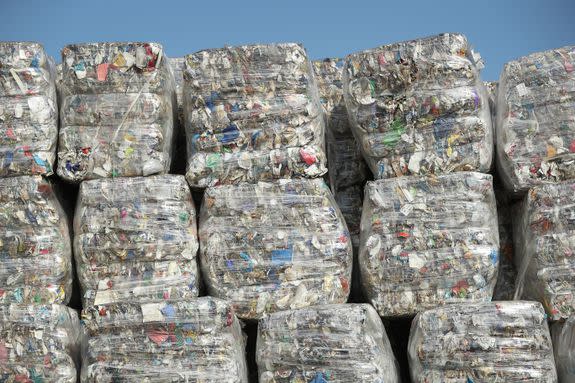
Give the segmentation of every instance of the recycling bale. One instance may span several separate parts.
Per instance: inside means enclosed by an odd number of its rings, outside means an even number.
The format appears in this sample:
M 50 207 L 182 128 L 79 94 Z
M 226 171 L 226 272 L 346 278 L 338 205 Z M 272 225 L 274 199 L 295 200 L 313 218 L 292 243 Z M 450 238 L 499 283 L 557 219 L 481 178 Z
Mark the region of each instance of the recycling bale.
M 305 177 L 309 178 L 320 177 L 327 171 L 324 144 L 324 120 L 311 65 L 302 45 L 291 43 L 284 44 L 252 45 L 203 50 L 186 56 L 184 79 L 184 118 L 186 127 L 188 162 L 186 177 L 192 188 L 202 188 L 222 184 L 265 181 L 281 178 Z
M 82 358 L 81 382 L 96 382 L 205 382 L 248 383 L 245 355 L 245 343 L 240 324 L 228 303 L 211 297 L 202 297 L 183 300 L 174 300 L 152 303 L 137 303 L 129 301 L 93 306 L 83 309 L 82 316 L 86 336 Z
M 575 316 L 572 316 L 565 321 L 554 323 L 551 327 L 551 332 L 553 341 L 555 360 L 560 383 L 567 383 L 575 381 Z
M 0 132 L 0 177 L 26 175 L 52 175 L 56 154 L 56 147 L 58 136 L 58 111 L 56 91 L 56 69 L 53 59 L 47 55 L 42 45 L 35 42 L 0 42 Z
M 545 183 L 555 183 L 575 178 L 575 72 L 573 68 L 575 64 L 575 46 L 565 47 L 531 54 L 505 64 L 499 82 L 497 104 L 497 164 L 506 188 L 516 194 L 525 194 L 529 188 Z
M 352 264 L 352 246 L 349 232 L 331 193 L 322 179 L 285 179 L 272 182 L 260 182 L 256 184 L 223 185 L 206 189 L 200 213 L 200 263 L 203 277 L 210 295 L 231 301 L 239 318 L 253 320 L 272 312 L 315 305 L 347 302 L 349 293 Z
M 530 189 L 522 204 L 517 225 L 517 234 L 514 238 L 518 255 L 517 261 L 519 265 L 516 297 L 525 299 L 536 300 L 542 303 L 547 311 L 550 320 L 566 319 L 575 313 L 575 181 L 566 181 L 561 183 L 541 185 Z
M 361 224 L 362 228 L 359 255 L 360 275 L 366 296 L 382 317 L 410 317 L 421 311 L 446 304 L 458 302 L 490 301 L 493 294 L 499 266 L 499 243 L 496 205 L 491 175 L 473 172 L 457 172 L 438 176 L 413 176 L 376 180 L 367 183 Z
M 398 366 L 384 327 L 376 311 L 369 304 L 335 304 L 276 312 L 259 321 L 256 357 L 258 366 L 260 383 L 319 382 L 381 382 L 400 383 Z
M 493 138 L 491 118 L 486 90 L 479 76 L 479 71 L 482 66 L 479 54 L 473 52 L 464 34 L 444 33 L 435 36 L 391 44 L 348 55 L 345 59 L 343 78 L 343 90 L 351 127 L 367 163 L 376 178 L 449 173 L 456 171 L 469 171 L 488 172 L 491 168 L 493 152 Z
M 20 176 L 18 177 L 0 178 L 0 237 L 0 304 L 19 303 L 41 303 L 45 304 L 56 303 L 68 304 L 72 293 L 72 254 L 67 217 L 58 200 L 52 184 L 39 176 Z
M 85 181 L 81 183 L 74 221 L 74 250 L 78 276 L 83 295 L 84 307 L 121 301 L 146 302 L 161 300 L 194 298 L 199 294 L 199 276 L 196 256 L 198 249 L 196 211 L 189 188 L 183 175 L 159 175 L 147 177 L 128 177 Z
M 60 125 L 57 174 L 68 182 L 78 182 L 89 179 L 131 176 L 144 176 L 167 173 L 170 168 L 176 103 L 174 78 L 168 61 L 159 43 L 88 43 L 67 45 L 62 51 L 62 80 L 60 86 Z
M 502 302 L 464 303 L 451 304 L 419 313 L 412 324 L 408 347 L 408 354 L 412 383 L 502 382 L 558 383 L 554 360 L 552 344 L 545 312 L 540 303 L 523 301 L 504 301 Z

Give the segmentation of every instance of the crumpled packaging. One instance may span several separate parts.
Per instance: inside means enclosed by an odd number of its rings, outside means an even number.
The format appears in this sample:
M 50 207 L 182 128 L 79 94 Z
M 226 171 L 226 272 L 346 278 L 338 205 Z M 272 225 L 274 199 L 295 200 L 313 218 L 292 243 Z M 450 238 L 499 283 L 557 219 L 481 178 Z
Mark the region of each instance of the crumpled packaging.
M 551 331 L 553 342 L 555 360 L 560 383 L 569 383 L 575 381 L 575 316 L 572 316 L 564 322 L 556 322 L 551 327 Z
M 60 304 L 34 305 L 17 304 L 0 304 L 0 381 L 9 383 L 14 382 L 48 382 L 75 383 L 77 378 L 76 363 L 76 355 L 79 351 L 80 331 L 80 324 L 77 313 L 72 309 Z
M 228 303 L 211 297 L 203 297 L 183 300 L 139 304 L 132 302 L 126 302 L 94 306 L 84 309 L 82 316 L 84 324 L 85 338 L 82 356 L 81 382 L 113 382 L 140 383 L 179 382 L 184 383 L 195 382 L 248 383 L 245 355 L 245 343 L 240 324 Z
M 552 183 L 575 178 L 575 45 L 536 53 L 506 63 L 500 77 L 497 104 L 497 145 L 498 167 L 507 189 L 515 193 L 524 193 L 531 187 L 545 183 Z
M 57 174 L 68 182 L 78 182 L 89 179 L 123 176 L 144 176 L 167 173 L 170 166 L 176 103 L 174 77 L 161 45 L 156 43 L 88 43 L 68 45 L 62 51 L 62 78 L 60 89 L 60 124 Z
M 465 303 L 453 304 L 422 312 L 415 317 L 409 337 L 408 354 L 412 382 L 417 383 L 514 382 L 557 383 L 557 377 L 553 355 L 553 350 L 545 313 L 539 302 L 513 301 L 503 302 Z
M 188 148 L 188 164 L 186 178 L 192 187 L 200 188 L 222 184 L 235 184 L 245 181 L 249 182 L 266 181 L 279 178 L 306 177 L 310 178 L 322 176 L 327 171 L 324 144 L 324 120 L 311 65 L 302 45 L 291 43 L 241 46 L 204 50 L 186 56 L 186 67 L 184 75 L 184 115 Z
M 261 182 L 254 184 L 224 185 L 206 189 L 201 209 L 199 229 L 201 270 L 209 295 L 232 301 L 239 319 L 259 319 L 267 313 L 315 305 L 346 302 L 349 294 L 352 265 L 352 246 L 349 232 L 330 191 L 322 179 L 283 179 L 272 182 Z
M 485 88 L 479 77 L 479 69 L 482 65 L 478 55 L 471 50 L 465 36 L 459 34 L 445 33 L 435 36 L 392 44 L 349 55 L 345 59 L 343 78 L 343 90 L 351 127 L 368 165 L 376 178 L 447 173 L 458 171 L 472 171 L 489 172 L 493 154 L 493 137 L 489 107 Z
M 198 245 L 195 208 L 190 190 L 183 175 L 159 175 L 147 177 L 131 177 L 83 181 L 80 188 L 74 222 L 74 250 L 78 275 L 83 294 L 84 307 L 121 301 L 145 302 L 161 299 L 184 299 L 198 296 L 199 280 L 197 258 Z
M 546 309 L 550 320 L 564 319 L 575 314 L 575 181 L 567 181 L 557 184 L 546 184 L 530 189 L 522 204 L 515 240 L 518 253 L 519 275 L 517 281 L 517 298 L 529 299 L 541 302 Z
M 21 176 L 0 179 L 0 304 L 15 303 L 69 303 L 72 291 L 72 255 L 67 218 L 54 192 L 52 184 L 46 181 L 40 176 Z
M 382 317 L 401 317 L 412 316 L 421 311 L 445 304 L 457 302 L 490 301 L 493 294 L 499 265 L 499 244 L 496 205 L 491 175 L 473 172 L 457 172 L 438 176 L 422 177 L 418 176 L 402 177 L 372 181 L 367 183 L 362 217 L 359 261 L 362 284 L 367 297 Z
M 260 383 L 323 382 L 361 382 L 400 383 L 398 366 L 381 320 L 373 307 L 367 304 L 334 304 L 277 312 L 269 315 L 259 322 L 256 352 Z
M 55 82 L 56 73 L 53 59 L 46 54 L 42 45 L 34 42 L 0 42 L 0 177 L 38 174 L 51 176 L 56 156 L 56 147 L 58 135 L 58 112 Z

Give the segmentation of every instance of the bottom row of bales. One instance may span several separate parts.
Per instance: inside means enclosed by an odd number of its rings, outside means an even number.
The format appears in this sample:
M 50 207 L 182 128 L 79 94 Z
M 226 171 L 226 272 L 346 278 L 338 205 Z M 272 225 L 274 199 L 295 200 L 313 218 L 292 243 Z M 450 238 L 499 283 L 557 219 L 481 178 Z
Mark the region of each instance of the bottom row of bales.
M 153 303 L 118 303 L 84 308 L 82 331 L 76 312 L 62 305 L 0 305 L 0 381 L 5 382 L 75 382 L 81 353 L 81 382 L 248 382 L 244 335 L 230 304 L 216 298 L 204 297 L 183 301 L 169 301 Z M 491 382 L 558 382 L 550 333 L 541 303 L 525 301 L 502 301 L 485 303 L 447 305 L 418 314 L 412 324 L 408 349 L 412 381 L 420 383 Z M 260 383 L 320 382 L 400 382 L 397 364 L 381 320 L 372 306 L 365 304 L 335 304 L 276 312 L 259 321 L 256 354 Z M 557 361 L 561 382 L 573 382 L 575 364 L 572 356 L 575 346 L 575 323 L 572 319 L 554 330 Z

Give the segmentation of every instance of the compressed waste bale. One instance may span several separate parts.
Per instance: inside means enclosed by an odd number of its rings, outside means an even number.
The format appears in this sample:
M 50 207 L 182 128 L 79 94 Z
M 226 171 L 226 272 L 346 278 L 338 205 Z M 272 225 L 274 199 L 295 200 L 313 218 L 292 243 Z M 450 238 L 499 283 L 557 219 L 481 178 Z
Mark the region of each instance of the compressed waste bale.
M 81 382 L 164 382 L 247 383 L 247 371 L 245 357 L 245 343 L 240 324 L 228 303 L 211 297 L 204 297 L 184 300 L 140 304 L 129 301 L 125 302 L 94 306 L 84 309 L 82 315 L 86 336 L 82 360 Z
M 349 55 L 345 59 L 343 78 L 343 89 L 351 128 L 358 141 L 364 157 L 376 178 L 386 178 L 398 176 L 449 173 L 455 171 L 472 171 L 489 172 L 493 154 L 493 138 L 490 112 L 485 88 L 479 77 L 480 60 L 478 55 L 471 50 L 466 37 L 460 34 L 445 33 L 435 36 L 391 44 Z
M 500 382 L 513 383 L 518 382 L 557 383 L 557 376 L 554 361 L 552 344 L 544 310 L 538 302 L 514 301 L 502 302 L 464 303 L 453 304 L 422 312 L 416 316 L 412 325 L 409 340 L 408 353 L 412 383 Z
M 345 302 L 348 298 L 352 264 L 352 246 L 349 232 L 338 208 L 327 186 L 322 179 L 286 179 L 273 182 L 260 182 L 256 184 L 223 185 L 206 189 L 200 215 L 200 263 L 208 294 L 232 301 L 239 319 L 259 319 L 265 314 L 279 310 L 292 309 L 313 305 Z
M 555 360 L 560 383 L 570 383 L 575 381 L 575 315 L 563 322 L 557 322 L 552 325 L 551 330 L 554 348 Z
M 438 176 L 423 177 L 415 176 L 376 180 L 367 183 L 361 224 L 362 228 L 359 255 L 361 279 L 367 297 L 383 317 L 411 316 L 421 311 L 448 303 L 464 301 L 489 301 L 493 295 L 499 263 L 499 247 L 496 205 L 491 175 L 472 172 L 457 172 Z
M 196 257 L 198 245 L 195 208 L 190 190 L 183 175 L 158 175 L 149 177 L 132 177 L 92 180 L 81 183 L 74 222 L 74 247 L 78 276 L 83 292 L 84 306 L 110 303 L 118 301 L 133 301 L 140 302 L 194 297 L 198 295 L 199 277 Z
M 76 182 L 88 179 L 122 176 L 144 176 L 168 172 L 170 165 L 176 104 L 174 77 L 161 45 L 156 43 L 88 43 L 67 45 L 62 51 L 62 70 L 60 116 L 61 127 L 59 136 L 58 175 L 67 181 Z
M 80 324 L 77 313 L 70 308 L 59 304 L 36 305 L 14 304 L 0 304 L 0 382 L 46 382 L 75 383 L 77 378 L 76 363 L 76 354 L 79 350 L 80 332 Z
M 517 274 L 517 270 L 515 266 L 513 236 L 511 198 L 498 184 L 495 187 L 495 192 L 497 203 L 497 211 L 499 231 L 499 248 L 500 260 L 499 271 L 493 297 L 494 300 L 513 300 L 515 294 Z
M 516 238 L 514 238 L 519 253 L 519 274 L 517 282 L 517 297 L 540 301 L 546 309 L 551 320 L 564 319 L 575 314 L 575 181 L 566 181 L 558 184 L 546 184 L 530 189 L 522 205 Z
M 58 114 L 55 82 L 56 74 L 55 65 L 51 57 L 46 54 L 42 45 L 34 42 L 0 42 L 0 133 L 0 177 L 38 174 L 51 176 L 56 156 L 56 147 L 58 136 Z
M 256 357 L 258 365 L 260 383 L 321 382 L 383 382 L 400 383 L 398 367 L 384 327 L 376 311 L 369 304 L 333 304 L 278 312 L 271 314 L 259 322 Z
M 506 188 L 514 193 L 524 193 L 531 187 L 545 183 L 553 183 L 575 178 L 575 72 L 573 68 L 575 64 L 575 45 L 539 52 L 508 62 L 504 67 L 499 80 L 497 107 L 497 147 L 498 167 Z
M 191 186 L 199 188 L 221 184 L 236 184 L 243 181 L 254 182 L 280 178 L 307 177 L 311 178 L 321 176 L 327 171 L 324 147 L 324 121 L 311 65 L 302 45 L 290 43 L 282 44 L 252 45 L 203 50 L 186 56 L 186 67 L 184 75 L 184 115 L 188 145 L 188 166 L 186 176 Z
M 44 180 L 39 176 L 20 176 L 0 179 L 0 303 L 69 303 L 72 291 L 72 255 L 67 218 L 54 192 L 52 184 Z

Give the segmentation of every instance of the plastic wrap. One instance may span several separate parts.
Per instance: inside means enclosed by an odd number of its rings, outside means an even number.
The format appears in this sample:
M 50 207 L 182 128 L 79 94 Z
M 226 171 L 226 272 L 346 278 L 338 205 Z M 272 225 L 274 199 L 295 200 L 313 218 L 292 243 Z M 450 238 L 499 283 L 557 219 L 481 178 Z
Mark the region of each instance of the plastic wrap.
M 344 302 L 348 299 L 352 265 L 352 250 L 349 232 L 332 195 L 322 179 L 292 179 L 267 183 L 228 185 L 208 188 L 205 193 L 200 215 L 200 260 L 203 276 L 208 289 L 208 294 L 229 300 L 234 304 L 238 317 L 245 319 L 260 319 L 265 313 L 314 305 Z
M 38 176 L 19 176 L 21 177 L 0 178 L 0 304 L 15 303 L 66 303 L 70 300 L 72 284 L 72 256 L 67 218 L 53 190 L 52 185 Z
M 489 301 L 493 295 L 499 262 L 499 244 L 496 206 L 491 175 L 469 172 L 459 172 L 440 176 L 426 177 L 411 176 L 367 182 L 362 219 L 359 260 L 362 283 L 367 297 L 383 317 L 410 316 L 424 310 L 448 303 L 463 301 Z
M 552 325 L 551 330 L 554 348 L 555 360 L 560 383 L 570 383 L 575 382 L 575 316 L 571 316 L 566 322 L 557 322 Z
M 546 309 L 551 321 L 575 315 L 575 181 L 567 181 L 562 183 L 542 185 L 531 189 L 524 200 L 522 205 L 516 238 L 516 248 L 519 253 L 519 274 L 517 282 L 517 297 L 540 301 Z
M 186 177 L 192 187 L 203 187 L 221 184 L 236 184 L 243 181 L 254 182 L 281 178 L 322 176 L 327 170 L 324 148 L 324 121 L 310 62 L 303 47 L 298 44 L 253 45 L 205 50 L 186 56 L 186 70 L 184 74 L 184 114 L 188 144 L 188 165 Z
M 408 353 L 412 383 L 449 383 L 496 382 L 517 383 L 521 382 L 540 383 L 557 383 L 557 376 L 554 363 L 552 344 L 544 310 L 538 302 L 508 301 L 504 302 L 474 303 L 453 304 L 420 313 L 415 318 L 412 324 L 409 340 Z
M 46 54 L 42 45 L 34 42 L 0 42 L 0 177 L 20 175 L 40 174 L 49 175 L 53 173 L 58 133 L 58 114 L 55 83 L 55 65 L 52 59 Z
M 175 89 L 173 74 L 160 45 L 156 43 L 86 43 L 66 46 L 62 51 L 63 66 L 62 71 L 60 115 L 61 128 L 59 136 L 58 175 L 68 181 L 78 182 L 87 179 L 122 176 L 143 176 L 167 172 L 170 166 L 174 119 Z
M 497 146 L 498 166 L 507 190 L 519 193 L 527 191 L 530 187 L 549 182 L 556 182 L 575 178 L 575 70 L 575 46 L 571 46 L 532 54 L 506 64 L 500 76 L 497 106 Z
M 228 303 L 209 297 L 204 297 L 180 301 L 140 304 L 128 302 L 88 307 L 82 314 L 86 336 L 86 340 L 83 352 L 81 381 L 85 383 L 92 382 L 146 382 L 151 383 L 162 382 L 247 383 L 247 371 L 244 350 L 245 346 L 240 324 Z
M 351 128 L 360 145 L 363 155 L 376 178 L 387 178 L 395 176 L 437 174 L 463 170 L 487 172 L 491 167 L 493 152 L 493 137 L 491 120 L 485 88 L 479 77 L 479 57 L 471 50 L 464 35 L 444 33 L 440 35 L 388 45 L 346 56 L 343 78 L 343 89 Z
M 104 179 L 86 181 L 81 183 L 74 223 L 74 243 L 77 271 L 84 298 L 84 306 L 122 301 L 146 302 L 156 300 L 197 297 L 199 280 L 196 257 L 198 246 L 195 208 L 189 188 L 183 176 L 173 175 L 157 175 L 159 176 Z
M 258 365 L 260 383 L 323 382 L 337 383 L 364 382 L 399 383 L 400 379 L 397 364 L 383 325 L 376 311 L 369 304 L 335 304 L 274 313 L 259 322 L 256 357 Z
M 80 330 L 80 326 L 77 313 L 73 310 L 63 305 L 42 305 L 0 304 L 0 381 L 8 383 L 17 382 L 46 382 L 75 383 L 77 377 L 75 356 L 78 351 Z

